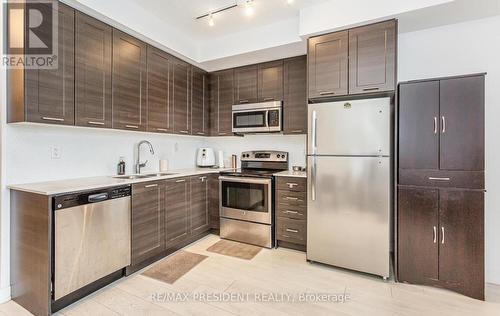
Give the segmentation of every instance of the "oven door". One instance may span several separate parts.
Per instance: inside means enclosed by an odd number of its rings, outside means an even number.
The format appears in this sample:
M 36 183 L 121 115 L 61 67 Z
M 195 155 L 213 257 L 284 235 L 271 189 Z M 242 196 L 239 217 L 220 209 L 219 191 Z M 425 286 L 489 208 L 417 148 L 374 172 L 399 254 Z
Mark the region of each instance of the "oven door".
M 250 221 L 259 223 L 272 224 L 272 179 L 266 179 L 239 177 L 227 177 L 219 176 L 220 190 L 220 216 L 226 218 Z
M 256 109 L 254 110 L 241 110 L 232 112 L 232 131 L 236 133 L 241 132 L 269 132 L 268 121 L 268 110 L 262 109 Z

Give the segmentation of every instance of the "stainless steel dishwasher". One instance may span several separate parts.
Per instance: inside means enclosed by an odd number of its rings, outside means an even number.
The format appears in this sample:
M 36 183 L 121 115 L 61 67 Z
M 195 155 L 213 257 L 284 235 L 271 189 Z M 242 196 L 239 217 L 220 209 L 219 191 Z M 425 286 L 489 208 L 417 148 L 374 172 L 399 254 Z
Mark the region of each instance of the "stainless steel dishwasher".
M 131 186 L 122 186 L 53 197 L 54 213 L 54 280 L 54 299 L 57 300 L 91 283 L 122 269 L 130 264 L 131 260 Z

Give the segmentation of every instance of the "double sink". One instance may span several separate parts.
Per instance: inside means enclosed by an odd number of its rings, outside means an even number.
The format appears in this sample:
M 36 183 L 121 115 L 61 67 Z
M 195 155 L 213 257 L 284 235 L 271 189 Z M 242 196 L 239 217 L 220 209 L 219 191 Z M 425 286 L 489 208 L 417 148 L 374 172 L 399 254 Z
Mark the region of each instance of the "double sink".
M 128 180 L 140 179 L 156 177 L 160 177 L 165 176 L 174 175 L 177 173 L 153 173 L 149 174 L 137 174 L 131 175 L 115 176 L 112 178 L 121 179 L 130 179 Z

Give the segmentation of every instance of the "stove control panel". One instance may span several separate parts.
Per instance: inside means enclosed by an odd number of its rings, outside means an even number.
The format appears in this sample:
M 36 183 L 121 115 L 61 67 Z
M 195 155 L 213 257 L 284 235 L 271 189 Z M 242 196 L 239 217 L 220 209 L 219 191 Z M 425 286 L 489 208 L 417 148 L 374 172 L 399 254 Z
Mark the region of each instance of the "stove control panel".
M 241 161 L 257 161 L 278 162 L 287 162 L 288 160 L 288 154 L 287 152 L 275 151 L 248 151 L 246 152 L 242 152 L 241 157 Z

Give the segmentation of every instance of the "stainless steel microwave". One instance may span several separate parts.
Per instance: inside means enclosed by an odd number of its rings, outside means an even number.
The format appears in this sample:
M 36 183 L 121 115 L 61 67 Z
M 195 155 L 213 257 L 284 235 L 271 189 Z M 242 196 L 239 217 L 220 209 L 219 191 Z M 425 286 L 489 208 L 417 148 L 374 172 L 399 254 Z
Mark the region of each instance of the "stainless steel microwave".
M 250 104 L 241 104 L 232 106 L 232 133 L 248 133 L 271 132 L 278 132 L 282 131 L 282 101 L 275 101 L 271 102 L 266 102 Z

